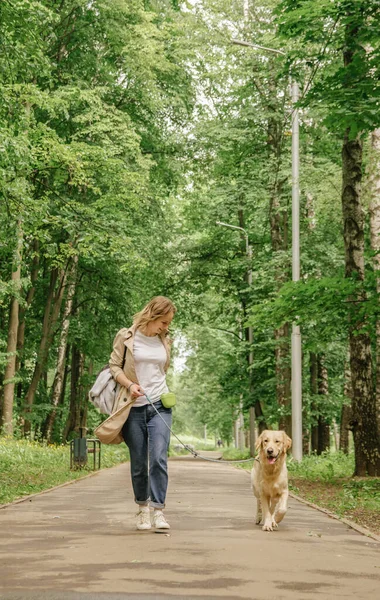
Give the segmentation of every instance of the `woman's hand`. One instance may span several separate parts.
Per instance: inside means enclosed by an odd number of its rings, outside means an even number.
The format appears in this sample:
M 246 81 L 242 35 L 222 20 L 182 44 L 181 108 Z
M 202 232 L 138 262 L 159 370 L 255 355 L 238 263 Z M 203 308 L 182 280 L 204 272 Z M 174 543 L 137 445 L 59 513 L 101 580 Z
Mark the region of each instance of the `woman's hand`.
M 131 393 L 131 397 L 133 398 L 137 398 L 142 396 L 145 395 L 141 392 L 141 388 L 140 385 L 136 383 L 132 383 L 130 387 L 129 388 L 129 392 Z
M 139 384 L 133 382 L 126 377 L 124 373 L 119 373 L 119 374 L 116 379 L 117 382 L 122 386 L 124 386 L 131 395 L 134 399 L 140 396 L 143 396 L 144 394 L 141 389 Z

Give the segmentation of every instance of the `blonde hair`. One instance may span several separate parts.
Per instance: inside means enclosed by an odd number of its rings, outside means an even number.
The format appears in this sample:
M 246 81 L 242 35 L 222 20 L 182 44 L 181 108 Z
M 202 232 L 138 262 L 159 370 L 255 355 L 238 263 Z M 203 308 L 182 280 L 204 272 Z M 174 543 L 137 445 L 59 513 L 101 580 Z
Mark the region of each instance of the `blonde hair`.
M 177 309 L 171 300 L 163 296 L 156 296 L 150 300 L 146 306 L 139 312 L 134 315 L 133 320 L 133 324 L 138 328 L 143 328 L 147 326 L 150 322 L 154 321 L 163 316 L 165 316 L 171 313 L 175 314 Z

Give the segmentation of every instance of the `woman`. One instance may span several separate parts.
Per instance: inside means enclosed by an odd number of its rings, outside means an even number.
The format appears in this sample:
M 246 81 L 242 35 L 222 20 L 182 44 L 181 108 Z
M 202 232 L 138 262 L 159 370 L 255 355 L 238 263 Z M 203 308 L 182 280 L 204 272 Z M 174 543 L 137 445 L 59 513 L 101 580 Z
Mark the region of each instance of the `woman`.
M 109 362 L 112 374 L 116 381 L 127 389 L 127 394 L 135 400 L 122 430 L 122 436 L 130 451 L 131 475 L 135 501 L 139 507 L 137 515 L 137 529 L 144 530 L 152 528 L 149 505 L 154 508 L 153 519 L 153 526 L 158 529 L 170 529 L 163 513 L 168 485 L 167 456 L 170 438 L 170 432 L 165 423 L 170 427 L 172 420 L 172 410 L 164 407 L 160 399 L 161 395 L 167 392 L 166 373 L 170 363 L 170 344 L 167 338 L 168 328 L 176 311 L 174 304 L 166 297 L 158 296 L 152 299 L 141 311 L 134 316 L 132 328 L 120 330 L 114 340 L 113 351 Z M 146 395 L 152 400 L 154 407 L 149 403 Z

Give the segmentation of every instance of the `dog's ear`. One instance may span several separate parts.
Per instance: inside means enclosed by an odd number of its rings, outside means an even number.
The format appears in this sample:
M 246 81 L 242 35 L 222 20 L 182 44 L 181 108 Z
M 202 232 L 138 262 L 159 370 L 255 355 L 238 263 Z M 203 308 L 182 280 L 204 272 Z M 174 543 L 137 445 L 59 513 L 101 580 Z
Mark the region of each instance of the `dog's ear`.
M 292 439 L 284 432 L 283 431 L 284 449 L 285 454 L 289 448 L 290 449 L 292 446 Z
M 263 438 L 263 436 L 264 432 L 262 432 L 257 439 L 255 445 L 256 450 L 259 450 L 261 446 Z

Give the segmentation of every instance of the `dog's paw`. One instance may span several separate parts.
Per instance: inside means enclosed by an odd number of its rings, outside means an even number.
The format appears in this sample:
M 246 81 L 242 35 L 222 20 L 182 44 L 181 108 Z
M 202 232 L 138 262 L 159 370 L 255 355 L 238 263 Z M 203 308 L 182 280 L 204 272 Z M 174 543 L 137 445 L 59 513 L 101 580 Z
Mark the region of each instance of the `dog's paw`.
M 273 524 L 271 522 L 268 522 L 264 523 L 264 524 L 262 528 L 263 531 L 273 531 Z
M 274 530 L 278 529 L 278 525 L 276 521 L 273 518 L 272 523 L 272 530 Z
M 280 510 L 276 512 L 275 516 L 275 520 L 276 524 L 280 523 L 283 519 L 286 513 L 286 509 L 284 510 Z
M 262 520 L 261 516 L 257 516 L 255 521 L 256 525 L 260 525 L 260 524 Z

